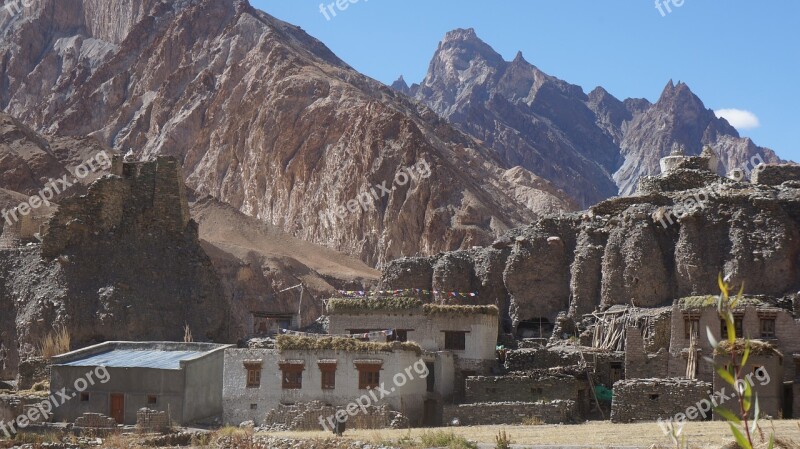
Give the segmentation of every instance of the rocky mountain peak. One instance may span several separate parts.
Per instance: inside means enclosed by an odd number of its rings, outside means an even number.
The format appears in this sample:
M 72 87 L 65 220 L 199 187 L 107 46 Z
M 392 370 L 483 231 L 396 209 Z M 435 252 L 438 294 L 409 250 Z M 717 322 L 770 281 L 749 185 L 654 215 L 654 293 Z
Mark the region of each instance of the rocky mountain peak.
M 408 94 L 410 90 L 409 86 L 402 75 L 400 75 L 400 76 L 396 81 L 392 83 L 391 87 L 394 89 L 403 93 Z

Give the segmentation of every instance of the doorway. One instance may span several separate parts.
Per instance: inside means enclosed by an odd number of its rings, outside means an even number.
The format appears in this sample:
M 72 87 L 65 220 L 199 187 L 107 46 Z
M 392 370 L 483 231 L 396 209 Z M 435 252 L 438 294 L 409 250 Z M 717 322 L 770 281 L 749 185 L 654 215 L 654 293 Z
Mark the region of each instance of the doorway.
M 124 394 L 111 394 L 110 399 L 110 417 L 114 419 L 118 424 L 124 424 L 125 415 L 124 411 L 125 407 Z

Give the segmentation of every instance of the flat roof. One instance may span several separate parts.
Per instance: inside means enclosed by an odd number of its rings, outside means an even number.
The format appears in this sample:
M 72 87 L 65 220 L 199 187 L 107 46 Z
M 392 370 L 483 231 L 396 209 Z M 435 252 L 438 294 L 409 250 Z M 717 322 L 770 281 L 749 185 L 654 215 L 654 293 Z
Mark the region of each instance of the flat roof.
M 181 361 L 192 360 L 206 355 L 209 351 L 180 351 L 137 349 L 115 349 L 110 351 L 92 355 L 55 366 L 67 366 L 86 367 L 103 366 L 111 368 L 146 368 L 168 370 L 179 370 Z

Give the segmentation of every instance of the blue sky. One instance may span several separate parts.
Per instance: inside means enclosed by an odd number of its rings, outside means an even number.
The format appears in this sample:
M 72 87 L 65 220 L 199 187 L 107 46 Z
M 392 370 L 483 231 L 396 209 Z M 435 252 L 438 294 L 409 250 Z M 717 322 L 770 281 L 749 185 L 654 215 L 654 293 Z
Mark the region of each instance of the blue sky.
M 800 2 L 787 0 L 764 1 L 744 0 L 684 0 L 682 6 L 674 6 L 681 0 L 662 0 L 661 13 L 653 0 L 494 0 L 359 0 L 327 18 L 320 11 L 320 0 L 251 0 L 252 5 L 282 20 L 298 25 L 332 49 L 337 55 L 359 71 L 389 85 L 402 73 L 410 84 L 422 80 L 438 43 L 447 31 L 457 28 L 475 28 L 477 35 L 510 61 L 520 49 L 528 61 L 550 74 L 583 87 L 586 92 L 600 84 L 618 98 L 639 97 L 656 100 L 669 79 L 685 81 L 711 110 L 732 109 L 752 113 L 757 120 L 743 112 L 735 113 L 741 134 L 775 150 L 782 158 L 800 161 L 800 139 L 795 133 L 798 128 L 800 91 Z

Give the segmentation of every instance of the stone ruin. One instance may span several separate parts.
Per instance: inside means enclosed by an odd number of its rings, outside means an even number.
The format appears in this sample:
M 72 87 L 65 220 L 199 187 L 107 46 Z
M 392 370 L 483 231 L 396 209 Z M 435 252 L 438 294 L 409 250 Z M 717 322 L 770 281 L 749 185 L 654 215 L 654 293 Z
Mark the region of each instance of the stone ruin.
M 137 411 L 136 431 L 143 433 L 164 433 L 170 430 L 171 426 L 171 422 L 168 412 L 153 410 L 147 408 L 143 408 Z
M 90 430 L 95 431 L 111 431 L 116 429 L 118 425 L 114 419 L 108 416 L 98 413 L 85 413 L 76 419 L 74 423 L 73 429 L 80 431 L 86 431 Z

